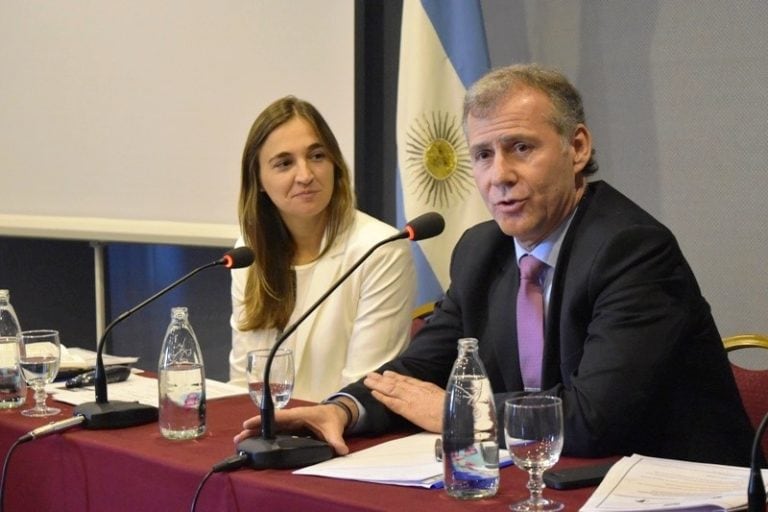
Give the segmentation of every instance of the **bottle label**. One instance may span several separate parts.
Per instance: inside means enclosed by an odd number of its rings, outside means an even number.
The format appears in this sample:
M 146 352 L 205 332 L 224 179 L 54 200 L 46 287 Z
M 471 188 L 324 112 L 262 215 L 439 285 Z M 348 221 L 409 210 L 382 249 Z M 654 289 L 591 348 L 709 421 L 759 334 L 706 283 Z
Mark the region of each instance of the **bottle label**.
M 443 460 L 444 468 L 445 489 L 450 495 L 461 498 L 481 498 L 495 495 L 498 489 L 499 479 L 498 445 L 494 440 L 469 444 L 459 449 L 444 446 Z

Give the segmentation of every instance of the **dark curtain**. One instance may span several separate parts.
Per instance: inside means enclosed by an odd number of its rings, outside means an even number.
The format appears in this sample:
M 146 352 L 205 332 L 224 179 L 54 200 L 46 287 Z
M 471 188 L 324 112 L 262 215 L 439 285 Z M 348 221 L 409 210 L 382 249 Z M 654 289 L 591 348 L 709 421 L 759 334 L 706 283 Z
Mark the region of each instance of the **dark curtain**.
M 177 306 L 188 307 L 190 321 L 202 350 L 207 377 L 226 381 L 228 377 L 228 354 L 231 342 L 229 319 L 231 308 L 229 271 L 222 267 L 214 267 L 202 271 L 137 312 L 113 329 L 106 347 L 111 354 L 139 356 L 138 366 L 156 372 L 161 343 L 170 320 L 171 308 Z M 130 244 L 110 244 L 106 249 L 107 323 L 194 269 L 218 259 L 228 248 L 200 248 L 164 245 Z
M 60 331 L 61 342 L 66 346 L 94 349 L 96 345 L 96 333 L 93 251 L 87 242 L 8 237 L 0 237 L 0 288 L 9 289 L 11 302 L 18 316 L 22 329 L 56 329 Z
M 400 38 L 400 25 L 402 10 L 402 0 L 357 0 L 355 6 L 355 188 L 360 209 L 392 225 L 396 225 L 395 183 L 397 162 L 396 145 L 397 80 Z

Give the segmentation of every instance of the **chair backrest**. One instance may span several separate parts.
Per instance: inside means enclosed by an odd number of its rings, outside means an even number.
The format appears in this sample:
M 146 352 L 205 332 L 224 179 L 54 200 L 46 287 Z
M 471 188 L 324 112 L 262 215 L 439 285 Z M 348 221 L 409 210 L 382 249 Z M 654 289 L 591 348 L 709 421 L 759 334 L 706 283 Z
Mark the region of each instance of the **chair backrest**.
M 724 338 L 723 342 L 725 347 L 726 351 L 730 352 L 734 350 L 749 348 L 760 348 L 768 350 L 768 336 L 757 334 L 742 334 Z
M 731 367 L 745 408 L 753 426 L 757 428 L 761 420 L 768 411 L 768 369 L 760 370 L 747 369 L 732 363 Z M 725 338 L 723 342 L 727 352 L 751 348 L 764 349 L 768 355 L 768 337 L 760 334 L 743 334 Z M 763 454 L 768 455 L 768 435 L 762 441 Z
M 429 302 L 416 307 L 412 313 L 412 317 L 411 332 L 410 331 L 411 338 L 421 329 L 435 309 L 435 302 Z

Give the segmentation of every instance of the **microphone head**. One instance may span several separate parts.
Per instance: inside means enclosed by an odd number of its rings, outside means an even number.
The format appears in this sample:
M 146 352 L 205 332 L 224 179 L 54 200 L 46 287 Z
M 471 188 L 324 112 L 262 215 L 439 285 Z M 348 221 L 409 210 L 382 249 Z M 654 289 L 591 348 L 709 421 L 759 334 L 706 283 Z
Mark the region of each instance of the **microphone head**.
M 407 232 L 409 240 L 414 241 L 429 239 L 442 233 L 445 226 L 444 218 L 438 212 L 429 212 L 419 216 L 412 220 L 406 225 L 405 230 Z
M 227 268 L 233 269 L 246 267 L 252 264 L 255 257 L 253 252 L 249 247 L 243 246 L 242 247 L 238 247 L 227 252 L 224 255 L 217 263 L 223 265 Z

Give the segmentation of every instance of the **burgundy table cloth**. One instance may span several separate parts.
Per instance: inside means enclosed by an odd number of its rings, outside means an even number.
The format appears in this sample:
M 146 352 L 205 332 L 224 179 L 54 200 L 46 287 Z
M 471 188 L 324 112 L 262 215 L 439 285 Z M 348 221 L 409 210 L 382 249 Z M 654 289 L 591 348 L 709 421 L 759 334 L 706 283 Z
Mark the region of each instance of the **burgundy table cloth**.
M 239 431 L 243 420 L 259 412 L 247 395 L 208 401 L 206 436 L 195 441 L 170 441 L 162 437 L 156 423 L 121 430 L 86 430 L 79 427 L 19 445 L 10 459 L 5 487 L 5 511 L 63 511 L 84 512 L 119 511 L 142 512 L 189 511 L 199 483 L 212 466 L 234 453 L 233 436 Z M 246 468 L 211 476 L 203 488 L 196 508 L 197 512 L 246 511 L 411 511 L 438 510 L 442 512 L 461 511 L 507 511 L 509 504 L 527 496 L 526 473 L 514 467 L 501 469 L 500 491 L 495 498 L 469 502 L 449 498 L 442 490 L 402 487 L 308 476 L 293 475 L 290 470 L 254 470 Z M 0 411 L 0 448 L 4 457 L 13 442 L 28 431 L 49 422 L 70 417 L 73 408 L 65 404 L 56 404 L 63 409 L 60 415 L 43 419 L 23 417 L 18 410 Z M 593 491 L 595 487 L 568 491 L 545 490 L 547 495 L 565 503 L 567 510 L 578 510 Z M 390 435 L 384 437 L 350 439 L 350 448 L 354 451 L 397 437 Z M 557 468 L 595 464 L 601 461 L 563 458 Z

